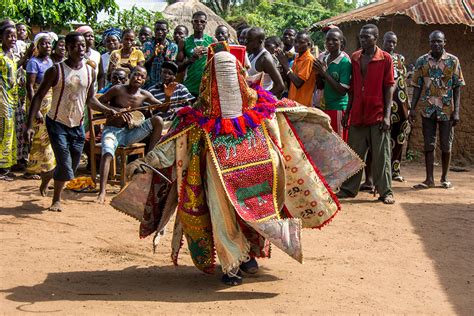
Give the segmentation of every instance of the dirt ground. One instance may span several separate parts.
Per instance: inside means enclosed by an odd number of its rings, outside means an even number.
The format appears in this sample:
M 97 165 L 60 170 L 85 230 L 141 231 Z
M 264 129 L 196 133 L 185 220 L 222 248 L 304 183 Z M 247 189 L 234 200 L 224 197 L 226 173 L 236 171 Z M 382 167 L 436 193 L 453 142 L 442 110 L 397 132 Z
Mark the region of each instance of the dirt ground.
M 59 213 L 46 212 L 51 197 L 43 198 L 37 193 L 38 181 L 18 180 L 12 183 L 0 182 L 0 228 L 1 234 L 0 309 L 3 314 L 15 314 L 25 312 L 56 314 L 178 314 L 293 314 L 314 313 L 337 314 L 346 313 L 445 314 L 474 315 L 474 172 L 451 173 L 454 190 L 437 188 L 421 192 L 412 190 L 411 186 L 423 180 L 424 170 L 421 165 L 409 165 L 403 169 L 408 182 L 393 184 L 397 203 L 392 206 L 382 205 L 367 193 L 362 193 L 355 199 L 343 201 L 343 209 L 330 225 L 320 230 L 304 230 L 303 237 L 305 263 L 301 265 L 274 248 L 272 259 L 260 261 L 261 269 L 258 275 L 246 278 L 241 287 L 227 287 L 220 284 L 220 274 L 205 275 L 194 268 L 186 250 L 182 250 L 180 266 L 174 268 L 169 258 L 169 235 L 163 239 L 156 254 L 152 254 L 151 239 L 139 240 L 137 222 L 108 206 L 94 204 L 95 195 L 67 192 L 65 201 L 66 211 Z

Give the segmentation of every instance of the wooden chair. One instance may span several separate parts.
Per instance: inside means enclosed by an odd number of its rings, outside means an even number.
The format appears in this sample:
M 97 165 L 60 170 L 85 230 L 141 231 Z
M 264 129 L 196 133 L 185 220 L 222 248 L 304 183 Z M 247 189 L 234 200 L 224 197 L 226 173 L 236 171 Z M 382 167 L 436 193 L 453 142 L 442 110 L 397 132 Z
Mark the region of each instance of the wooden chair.
M 120 159 L 120 180 L 116 180 L 117 176 L 116 159 L 112 160 L 109 173 L 109 178 L 108 183 L 112 184 L 116 184 L 120 183 L 121 189 L 125 186 L 127 177 L 126 174 L 127 157 L 131 155 L 137 155 L 141 158 L 144 158 L 146 144 L 142 143 L 136 143 L 128 146 L 119 146 L 115 153 L 115 157 Z M 91 174 L 93 181 L 96 182 L 97 176 L 97 167 L 96 160 L 97 154 L 100 158 L 102 151 L 100 142 L 96 142 L 96 137 L 95 126 L 105 124 L 106 118 L 100 113 L 89 109 L 88 114 L 89 118 L 90 146 Z

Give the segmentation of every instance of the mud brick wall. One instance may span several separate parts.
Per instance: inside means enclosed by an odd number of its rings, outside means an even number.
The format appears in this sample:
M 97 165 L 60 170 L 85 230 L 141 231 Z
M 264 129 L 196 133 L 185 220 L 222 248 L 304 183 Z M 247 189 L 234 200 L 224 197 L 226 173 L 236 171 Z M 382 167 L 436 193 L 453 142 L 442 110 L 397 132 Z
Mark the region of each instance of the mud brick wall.
M 474 29 L 464 25 L 418 25 L 409 18 L 404 16 L 390 16 L 376 21 L 344 23 L 340 26 L 347 40 L 346 52 L 351 53 L 359 47 L 357 37 L 362 26 L 367 23 L 372 23 L 378 25 L 380 33 L 378 44 L 381 47 L 383 34 L 388 31 L 393 31 L 398 35 L 398 42 L 397 51 L 405 56 L 407 65 L 414 64 L 417 58 L 430 50 L 428 36 L 434 30 L 440 30 L 445 33 L 447 41 L 446 51 L 459 57 L 466 85 L 461 90 L 461 121 L 455 129 L 455 138 L 453 146 L 453 158 L 454 162 L 461 165 L 474 163 L 474 47 Z M 416 151 L 423 152 L 423 139 L 421 129 L 421 120 L 418 119 L 412 130 L 408 147 Z

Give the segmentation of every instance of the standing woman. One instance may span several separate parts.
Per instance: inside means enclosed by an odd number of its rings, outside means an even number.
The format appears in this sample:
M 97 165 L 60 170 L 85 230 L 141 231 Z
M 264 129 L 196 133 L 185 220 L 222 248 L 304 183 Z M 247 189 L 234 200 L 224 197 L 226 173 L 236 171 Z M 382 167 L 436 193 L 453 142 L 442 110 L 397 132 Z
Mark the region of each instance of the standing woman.
M 122 34 L 120 29 L 111 27 L 103 32 L 102 39 L 104 44 L 107 51 L 106 53 L 102 54 L 101 58 L 102 58 L 103 69 L 104 73 L 107 73 L 109 65 L 111 53 L 115 50 L 119 49 L 120 47 L 120 42 Z
M 17 65 L 14 59 L 14 49 L 17 39 L 17 35 L 15 25 L 4 21 L 0 25 L 0 35 L 2 40 L 2 44 L 0 52 L 0 180 L 13 181 L 13 175 L 10 171 L 10 168 L 17 163 L 17 144 L 15 118 L 15 110 L 18 105 L 17 76 Z
M 50 57 L 51 51 L 51 43 L 54 39 L 58 39 L 56 34 L 52 33 L 43 32 L 36 35 L 34 42 L 35 47 L 37 51 L 37 56 L 30 59 L 26 66 L 27 78 L 26 84 L 27 90 L 27 104 L 30 104 L 34 94 L 42 81 L 45 72 L 54 64 Z M 24 178 L 40 180 L 39 174 L 51 171 L 55 166 L 54 154 L 49 139 L 45 124 L 37 121 L 33 126 L 35 133 L 31 145 L 29 160 Z M 40 110 L 43 118 L 50 109 L 52 97 L 51 90 L 49 90 L 41 103 Z M 35 115 L 30 112 L 29 115 Z
M 52 42 L 52 52 L 50 57 L 54 64 L 60 63 L 66 59 L 65 35 L 59 35 L 57 40 Z
M 128 29 L 124 31 L 122 37 L 122 48 L 117 50 L 113 51 L 111 55 L 107 74 L 107 78 L 110 78 L 113 70 L 117 68 L 121 68 L 125 70 L 128 75 L 136 65 L 144 66 L 145 60 L 143 52 L 135 47 L 135 42 L 136 36 L 134 30 Z

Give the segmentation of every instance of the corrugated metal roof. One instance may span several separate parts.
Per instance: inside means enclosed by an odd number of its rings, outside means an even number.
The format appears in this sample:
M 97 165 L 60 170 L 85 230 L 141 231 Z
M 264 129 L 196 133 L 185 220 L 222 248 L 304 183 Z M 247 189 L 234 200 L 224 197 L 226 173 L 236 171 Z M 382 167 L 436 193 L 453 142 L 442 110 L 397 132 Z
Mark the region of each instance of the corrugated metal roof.
M 350 11 L 335 17 L 324 20 L 314 24 L 311 28 L 317 28 L 332 24 L 338 25 L 343 23 L 357 21 L 367 21 L 391 15 L 405 15 L 409 17 L 417 24 L 464 24 L 473 27 L 473 7 L 472 0 L 381 0 L 373 4 Z

